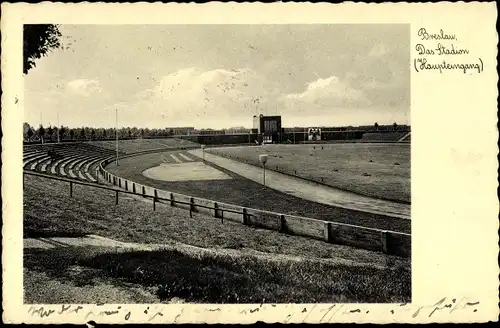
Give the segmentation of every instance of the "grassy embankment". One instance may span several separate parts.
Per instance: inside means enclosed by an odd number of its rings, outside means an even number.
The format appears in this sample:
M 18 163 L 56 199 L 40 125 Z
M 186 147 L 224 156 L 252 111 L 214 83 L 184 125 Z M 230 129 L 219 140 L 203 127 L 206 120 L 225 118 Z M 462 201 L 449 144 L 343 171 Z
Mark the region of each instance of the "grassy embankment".
M 184 147 L 199 147 L 199 145 L 193 142 L 186 140 L 175 138 L 166 138 L 162 139 L 143 139 L 121 140 L 118 141 L 118 147 L 119 151 L 128 154 L 144 151 L 150 150 L 167 148 Z M 89 144 L 106 149 L 112 150 L 116 150 L 116 141 L 112 140 L 108 140 L 106 141 L 94 141 L 88 142 Z
M 185 210 L 159 205 L 154 213 L 150 202 L 135 196 L 121 197 L 118 205 L 114 205 L 114 196 L 112 192 L 80 186 L 74 188 L 74 197 L 70 199 L 67 184 L 37 177 L 26 176 L 24 194 L 24 237 L 80 235 L 90 233 L 124 241 L 173 245 L 178 246 L 152 251 L 119 251 L 102 248 L 58 248 L 50 250 L 24 250 L 25 302 L 53 303 L 70 302 L 92 303 L 96 301 L 134 303 L 166 302 L 178 299 L 187 302 L 233 303 L 264 302 L 410 302 L 411 284 L 410 260 L 358 249 L 248 227 L 227 221 L 222 222 L 209 216 L 194 214 L 192 219 Z M 182 244 L 188 244 L 208 249 L 194 252 Z

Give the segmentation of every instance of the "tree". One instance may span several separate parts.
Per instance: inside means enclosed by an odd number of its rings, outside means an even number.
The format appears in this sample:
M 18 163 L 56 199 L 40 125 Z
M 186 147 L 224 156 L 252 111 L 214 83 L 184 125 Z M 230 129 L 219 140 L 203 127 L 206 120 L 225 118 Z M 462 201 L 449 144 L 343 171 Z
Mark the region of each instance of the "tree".
M 45 130 L 43 126 L 41 125 L 40 125 L 38 130 L 38 134 L 41 140 L 42 139 L 43 139 L 45 135 Z
M 63 127 L 65 126 L 61 126 L 59 129 L 59 136 L 61 141 L 63 139 L 66 132 L 67 132 L 65 128 Z
M 31 138 L 28 136 L 30 129 L 31 131 L 31 126 L 26 122 L 24 122 L 23 127 L 23 136 L 25 140 L 29 140 Z
M 35 61 L 48 54 L 48 52 L 54 49 L 62 48 L 61 41 L 60 43 L 61 34 L 57 25 L 49 24 L 25 24 L 23 27 L 23 73 L 27 74 L 30 69 L 36 67 Z
M 34 134 L 33 129 L 30 127 L 27 132 L 26 134 L 28 142 L 29 141 L 30 141 Z
M 378 130 L 379 126 L 378 122 L 375 122 L 374 125 L 375 129 Z
M 397 123 L 395 122 L 394 121 L 393 126 L 394 131 L 398 130 L 397 129 Z
M 46 131 L 47 136 L 49 141 L 52 141 L 52 137 L 54 133 L 54 131 L 52 127 L 53 126 L 49 126 Z

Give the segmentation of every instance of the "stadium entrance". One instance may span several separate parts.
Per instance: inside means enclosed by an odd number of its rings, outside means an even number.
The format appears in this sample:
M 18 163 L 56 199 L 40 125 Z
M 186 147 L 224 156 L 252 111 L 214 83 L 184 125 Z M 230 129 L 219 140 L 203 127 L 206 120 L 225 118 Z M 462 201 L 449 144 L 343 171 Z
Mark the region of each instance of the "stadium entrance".
M 253 116 L 253 130 L 258 136 L 258 143 L 281 143 L 282 135 L 281 116 L 267 116 L 262 115 L 258 116 Z

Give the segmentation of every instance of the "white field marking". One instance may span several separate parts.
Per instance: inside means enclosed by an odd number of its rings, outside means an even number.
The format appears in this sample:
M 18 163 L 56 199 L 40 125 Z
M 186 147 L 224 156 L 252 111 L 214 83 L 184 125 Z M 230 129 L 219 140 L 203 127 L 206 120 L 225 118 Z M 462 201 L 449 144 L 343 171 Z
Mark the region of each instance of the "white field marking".
M 216 169 L 199 162 L 191 162 L 187 163 L 166 165 L 162 165 L 150 168 L 144 171 L 142 174 L 151 179 L 165 181 L 179 181 L 214 180 L 228 180 L 232 178 L 230 176 Z
M 171 145 L 166 144 L 158 141 L 154 141 L 158 144 L 161 145 L 166 146 L 166 148 L 171 148 Z
M 47 172 L 46 171 L 47 164 L 43 164 L 41 167 L 41 171 L 43 172 Z
M 170 157 L 171 157 L 178 163 L 182 163 L 182 161 L 178 159 L 175 155 L 171 154 Z
M 52 174 L 56 174 L 55 167 L 56 167 L 55 162 L 51 167 L 51 172 Z
M 78 171 L 78 175 L 80 179 L 86 180 L 87 178 L 83 175 L 81 171 Z
M 168 159 L 164 156 L 166 155 L 163 155 L 162 158 L 164 163 L 170 163 Z
M 77 178 L 77 177 L 74 173 L 72 169 L 69 169 L 69 175 L 73 178 Z
M 180 156 L 186 160 L 192 162 L 193 160 L 193 159 L 183 154 L 184 153 L 179 153 Z

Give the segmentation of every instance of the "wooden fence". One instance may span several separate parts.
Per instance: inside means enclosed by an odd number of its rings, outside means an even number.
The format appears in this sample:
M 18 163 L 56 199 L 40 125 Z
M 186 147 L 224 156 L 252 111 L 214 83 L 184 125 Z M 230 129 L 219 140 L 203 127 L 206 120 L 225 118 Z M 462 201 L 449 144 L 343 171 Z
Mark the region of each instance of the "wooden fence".
M 107 171 L 104 166 L 114 161 L 113 157 L 102 161 L 98 169 L 100 173 L 114 187 L 104 187 L 116 192 L 116 205 L 118 201 L 118 193 L 133 194 L 152 199 L 153 210 L 156 210 L 156 203 L 164 203 L 189 210 L 191 216 L 193 212 L 206 213 L 222 221 L 229 220 L 252 226 L 279 231 L 283 233 L 323 240 L 329 243 L 346 245 L 403 257 L 411 257 L 411 235 L 403 233 L 364 227 L 327 221 L 249 208 L 161 190 L 119 177 Z M 129 157 L 134 155 L 126 155 Z

